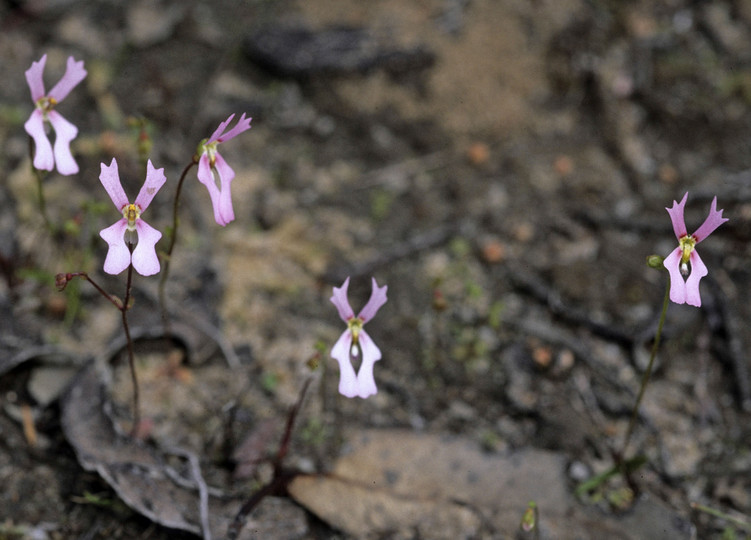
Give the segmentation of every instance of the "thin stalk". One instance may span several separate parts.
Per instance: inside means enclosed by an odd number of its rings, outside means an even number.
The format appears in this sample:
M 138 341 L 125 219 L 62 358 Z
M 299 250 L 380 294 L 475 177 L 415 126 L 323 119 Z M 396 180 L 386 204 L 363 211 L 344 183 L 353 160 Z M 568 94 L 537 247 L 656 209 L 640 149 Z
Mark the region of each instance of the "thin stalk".
M 283 462 L 288 452 L 291 439 L 291 436 L 295 421 L 300 410 L 309 385 L 313 381 L 310 376 L 304 383 L 297 401 L 289 413 L 287 419 L 283 436 L 274 463 L 274 476 L 282 476 L 282 470 Z
M 127 345 L 128 359 L 133 389 L 133 413 L 134 419 L 131 431 L 131 437 L 136 435 L 140 423 L 140 405 L 139 388 L 136 371 L 133 341 L 131 337 L 127 317 L 127 312 L 129 308 L 131 292 L 133 267 L 131 263 L 128 267 L 126 290 L 123 303 L 121 310 L 123 326 L 126 338 Z M 132 244 L 128 244 L 129 248 L 132 252 Z
M 670 282 L 668 281 L 664 297 L 662 309 L 655 338 L 653 344 L 649 361 L 646 369 L 642 377 L 640 389 L 637 398 L 629 423 L 620 455 L 624 457 L 635 426 L 638 415 L 638 411 L 651 376 L 655 359 L 660 342 L 669 302 Z
M 32 172 L 36 180 L 37 192 L 37 201 L 40 212 L 44 221 L 45 225 L 51 233 L 55 233 L 55 229 L 51 222 L 47 213 L 46 204 L 43 187 L 43 180 L 44 176 L 41 170 L 35 168 L 33 164 L 34 156 L 34 148 L 33 139 L 29 137 L 29 153 Z
M 67 282 L 71 281 L 73 278 L 78 277 L 87 281 L 104 297 L 116 307 L 117 309 L 122 311 L 123 305 L 119 298 L 108 293 L 85 272 L 73 272 L 75 273 L 59 274 L 57 277 L 57 285 L 60 290 L 62 290 L 67 286 Z
M 140 420 L 140 405 L 139 388 L 136 371 L 135 361 L 134 346 L 129 327 L 127 316 L 127 312 L 130 307 L 132 286 L 133 268 L 132 264 L 128 266 L 125 295 L 122 301 L 115 295 L 108 293 L 85 272 L 79 272 L 60 274 L 56 275 L 56 285 L 59 291 L 64 290 L 69 282 L 77 277 L 88 281 L 97 291 L 117 308 L 121 313 L 122 320 L 126 341 L 129 366 L 133 389 L 133 414 L 134 420 L 131 432 L 131 436 L 136 435 Z M 134 247 L 132 243 L 127 243 L 129 249 L 132 253 Z
M 731 515 L 721 511 L 693 501 L 690 505 L 692 509 L 703 512 L 715 517 L 729 521 L 735 526 L 741 528 L 747 532 L 751 532 L 751 523 L 745 519 Z
M 165 289 L 170 269 L 171 257 L 176 243 L 179 220 L 178 216 L 179 202 L 183 184 L 190 169 L 197 164 L 196 155 L 193 160 L 185 167 L 178 182 L 175 197 L 173 203 L 173 214 L 172 227 L 170 233 L 170 239 L 168 248 L 163 257 L 164 261 L 164 267 L 162 271 L 159 286 L 159 299 L 163 323 L 166 329 L 168 325 L 168 319 L 165 294 Z
M 273 461 L 273 475 L 271 480 L 255 492 L 242 506 L 229 526 L 226 537 L 229 540 L 235 540 L 239 535 L 246 522 L 248 516 L 252 511 L 266 496 L 283 494 L 289 481 L 298 473 L 291 471 L 286 471 L 283 467 L 283 462 L 289 449 L 294 424 L 301 407 L 312 378 L 308 378 L 304 383 L 297 401 L 288 414 L 284 432 L 276 455 Z

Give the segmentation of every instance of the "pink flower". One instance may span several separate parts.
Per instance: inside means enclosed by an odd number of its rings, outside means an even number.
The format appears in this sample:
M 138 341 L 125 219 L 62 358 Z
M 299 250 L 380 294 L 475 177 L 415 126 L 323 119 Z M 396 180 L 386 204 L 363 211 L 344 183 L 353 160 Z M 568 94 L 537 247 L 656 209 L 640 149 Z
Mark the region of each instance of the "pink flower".
M 104 271 L 114 275 L 119 274 L 132 263 L 134 269 L 141 275 L 147 276 L 159 273 L 160 265 L 154 246 L 162 236 L 160 232 L 150 226 L 140 217 L 149 205 L 157 192 L 166 181 L 163 168 L 155 169 L 149 159 L 148 163 L 146 179 L 134 203 L 130 204 L 121 185 L 116 161 L 114 157 L 109 167 L 102 163 L 101 167 L 100 180 L 118 210 L 122 212 L 123 217 L 111 226 L 100 231 L 100 236 L 108 243 L 109 248 L 104 265 Z
M 54 110 L 55 105 L 64 99 L 74 87 L 86 77 L 87 73 L 83 66 L 83 61 L 76 62 L 72 56 L 68 58 L 65 74 L 47 95 L 46 95 L 42 76 L 47 56 L 46 54 L 37 62 L 33 62 L 31 66 L 25 73 L 26 79 L 31 91 L 31 95 L 36 107 L 24 125 L 26 132 L 33 138 L 36 150 L 33 164 L 36 169 L 51 171 L 56 163 L 58 172 L 63 175 L 70 175 L 78 172 L 79 168 L 70 151 L 70 143 L 76 136 L 78 132 L 77 128 Z M 47 137 L 45 126 L 47 121 L 51 124 L 55 132 L 54 151 Z
M 222 122 L 209 139 L 202 142 L 199 146 L 198 151 L 200 155 L 198 163 L 198 180 L 207 187 L 213 206 L 215 220 L 219 225 L 224 226 L 235 219 L 231 197 L 230 186 L 235 174 L 217 150 L 218 145 L 231 139 L 250 128 L 251 118 L 246 118 L 244 113 L 234 128 L 224 132 L 234 117 L 233 113 L 226 121 Z
M 713 199 L 709 214 L 703 223 L 692 235 L 688 235 L 684 220 L 684 209 L 688 194 L 686 193 L 680 203 L 673 201 L 673 208 L 666 208 L 670 216 L 675 234 L 679 242 L 679 246 L 666 257 L 663 263 L 670 275 L 670 300 L 679 304 L 686 303 L 690 305 L 699 307 L 701 303 L 699 284 L 701 278 L 707 275 L 708 271 L 695 249 L 696 245 L 710 235 L 715 229 L 729 219 L 721 217 L 723 210 L 716 210 L 717 198 Z M 684 282 L 684 276 L 688 277 Z
M 357 396 L 364 398 L 377 393 L 373 372 L 374 363 L 381 359 L 381 352 L 363 328 L 364 324 L 374 317 L 379 308 L 387 301 L 387 286 L 378 287 L 375 278 L 372 279 L 372 292 L 369 300 L 356 318 L 347 298 L 347 292 L 349 281 L 349 276 L 340 288 L 333 287 L 333 294 L 330 300 L 335 305 L 342 320 L 347 323 L 347 328 L 342 334 L 332 349 L 331 356 L 338 361 L 340 369 L 340 377 L 339 392 L 349 398 Z M 355 374 L 352 364 L 352 360 L 361 357 L 359 373 Z

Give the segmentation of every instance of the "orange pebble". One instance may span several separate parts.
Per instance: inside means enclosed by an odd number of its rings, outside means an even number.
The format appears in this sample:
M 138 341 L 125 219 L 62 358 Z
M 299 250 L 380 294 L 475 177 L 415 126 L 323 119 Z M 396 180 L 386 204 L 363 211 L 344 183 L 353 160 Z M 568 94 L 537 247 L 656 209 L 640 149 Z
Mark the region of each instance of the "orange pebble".
M 485 260 L 490 263 L 495 263 L 499 262 L 504 258 L 505 254 L 505 246 L 501 243 L 497 241 L 488 241 L 483 245 L 482 250 L 482 255 Z
M 489 147 L 484 143 L 480 142 L 476 142 L 469 147 L 467 151 L 467 157 L 470 163 L 474 165 L 481 165 L 487 162 L 490 156 Z
M 553 165 L 555 172 L 560 176 L 568 176 L 573 172 L 574 168 L 574 163 L 570 156 L 564 155 L 560 155 L 556 157 Z

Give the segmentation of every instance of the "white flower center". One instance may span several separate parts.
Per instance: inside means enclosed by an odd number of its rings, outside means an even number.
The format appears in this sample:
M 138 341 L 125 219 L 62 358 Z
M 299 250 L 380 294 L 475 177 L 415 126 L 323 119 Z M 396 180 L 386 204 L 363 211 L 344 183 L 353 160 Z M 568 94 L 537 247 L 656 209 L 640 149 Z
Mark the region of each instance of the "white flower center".
M 680 271 L 683 276 L 689 276 L 689 262 L 691 253 L 695 250 L 696 240 L 690 235 L 686 235 L 679 239 L 679 246 L 681 250 Z
M 352 317 L 347 323 L 352 336 L 352 343 L 350 351 L 350 356 L 353 358 L 358 358 L 360 350 L 359 339 L 359 334 L 362 329 L 363 323 L 361 319 L 357 317 Z

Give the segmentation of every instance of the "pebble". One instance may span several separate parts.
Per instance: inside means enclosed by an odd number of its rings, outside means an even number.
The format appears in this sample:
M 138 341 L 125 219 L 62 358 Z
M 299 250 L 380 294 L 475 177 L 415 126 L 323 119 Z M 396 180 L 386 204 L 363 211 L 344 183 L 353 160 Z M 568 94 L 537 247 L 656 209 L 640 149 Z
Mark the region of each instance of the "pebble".
M 183 19 L 185 13 L 184 4 L 171 4 L 168 8 L 155 0 L 141 0 L 130 6 L 127 15 L 127 35 L 129 43 L 140 48 L 151 46 L 166 40 L 172 35 L 178 23 Z

